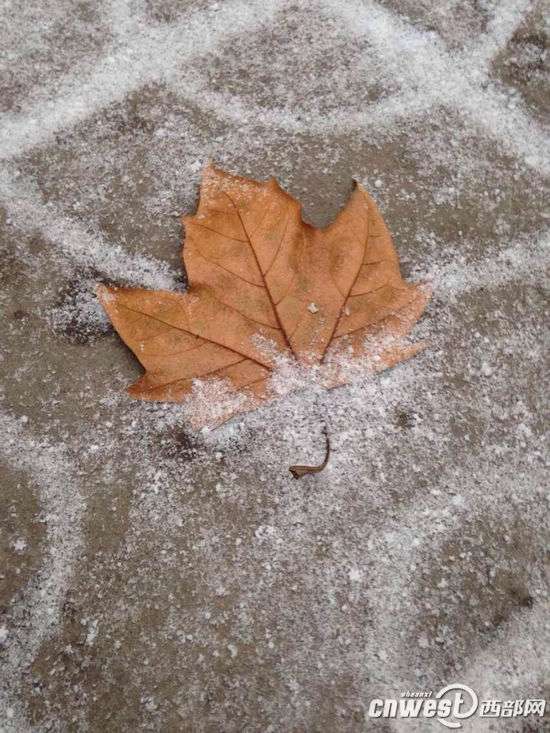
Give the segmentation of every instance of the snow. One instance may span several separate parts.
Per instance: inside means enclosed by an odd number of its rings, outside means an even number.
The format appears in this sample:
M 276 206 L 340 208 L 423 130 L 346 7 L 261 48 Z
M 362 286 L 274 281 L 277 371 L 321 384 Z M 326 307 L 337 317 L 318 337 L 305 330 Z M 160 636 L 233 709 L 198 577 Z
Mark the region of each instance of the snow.
M 323 0 L 315 6 L 276 2 L 98 4 L 82 27 L 100 42 L 75 60 L 61 47 L 53 55 L 50 33 L 68 13 L 58 0 L 41 30 L 32 7 L 22 9 L 1 43 L 22 51 L 11 59 L 23 85 L 3 119 L 0 186 L 2 256 L 7 276 L 2 278 L 2 444 L 9 493 L 5 575 L 14 588 L 0 620 L 2 725 L 8 730 L 56 729 L 107 730 L 131 724 L 138 730 L 177 728 L 191 719 L 212 730 L 364 730 L 364 710 L 370 698 L 459 681 L 496 698 L 540 695 L 548 668 L 548 586 L 543 564 L 548 538 L 544 404 L 544 274 L 550 240 L 544 190 L 549 167 L 547 133 L 527 98 L 500 77 L 493 62 L 531 15 L 531 3 L 515 0 L 493 3 L 408 3 Z M 374 375 L 366 362 L 349 368 L 350 385 L 327 392 L 318 373 L 281 360 L 272 381 L 279 398 L 214 430 L 193 431 L 188 416 L 211 408 L 213 421 L 244 399 L 222 383 L 198 384 L 187 405 L 134 402 L 124 392 L 140 369 L 110 329 L 94 293 L 98 282 L 182 291 L 179 214 L 194 211 L 201 168 L 210 158 L 233 172 L 265 179 L 272 174 L 303 203 L 305 219 L 324 226 L 342 206 L 354 177 L 375 195 L 392 230 L 407 280 L 432 284 L 435 296 L 411 340 L 428 340 L 427 350 L 385 374 Z M 323 461 L 325 425 L 331 441 L 331 458 L 324 472 L 294 481 L 287 467 Z M 39 75 L 33 76 L 33 48 L 41 52 Z
M 13 710 L 18 711 L 17 723 L 19 731 L 25 729 L 17 697 L 21 683 L 20 671 L 31 663 L 40 645 L 55 629 L 78 551 L 81 545 L 80 522 L 84 508 L 81 495 L 71 487 L 71 469 L 61 446 L 53 446 L 42 440 L 38 441 L 23 432 L 18 420 L 8 413 L 0 413 L 3 438 L 1 456 L 17 467 L 29 471 L 41 488 L 43 507 L 47 529 L 47 543 L 41 568 L 25 587 L 18 602 L 10 610 L 11 623 L 20 630 L 16 638 L 4 625 L 0 630 L 0 641 L 8 646 L 3 661 L 3 671 L 0 683 L 0 705 L 5 708 L 9 701 L 14 701 Z M 21 551 L 25 542 L 19 539 L 15 547 L 15 551 Z M 32 609 L 32 617 L 27 619 L 27 608 Z M 15 712 L 12 717 L 16 720 Z
M 14 550 L 19 553 L 24 552 L 27 546 L 27 544 L 25 540 L 21 538 L 19 538 L 14 541 L 13 546 Z

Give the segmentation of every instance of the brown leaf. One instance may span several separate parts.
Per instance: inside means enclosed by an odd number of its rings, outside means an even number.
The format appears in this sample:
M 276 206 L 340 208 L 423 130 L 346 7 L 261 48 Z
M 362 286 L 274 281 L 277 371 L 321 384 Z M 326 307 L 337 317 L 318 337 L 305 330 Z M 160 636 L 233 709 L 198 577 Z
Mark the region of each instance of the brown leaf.
M 249 398 L 231 413 L 220 415 L 218 423 L 270 397 L 269 379 L 277 358 L 283 355 L 308 365 L 322 365 L 326 387 L 345 383 L 346 377 L 340 366 L 343 357 L 376 356 L 373 367 L 377 370 L 394 365 L 423 349 L 423 344 L 404 344 L 399 341 L 411 331 L 430 297 L 426 287 L 403 282 L 390 235 L 372 198 L 357 184 L 347 204 L 332 224 L 320 230 L 302 221 L 300 205 L 272 179 L 265 183 L 234 176 L 208 165 L 204 172 L 197 214 L 183 218 L 186 230 L 184 257 L 191 288 L 183 295 L 162 291 L 99 287 L 99 297 L 120 336 L 136 355 L 147 371 L 129 390 L 134 397 L 153 400 L 180 401 L 191 392 L 196 379 L 222 379 Z

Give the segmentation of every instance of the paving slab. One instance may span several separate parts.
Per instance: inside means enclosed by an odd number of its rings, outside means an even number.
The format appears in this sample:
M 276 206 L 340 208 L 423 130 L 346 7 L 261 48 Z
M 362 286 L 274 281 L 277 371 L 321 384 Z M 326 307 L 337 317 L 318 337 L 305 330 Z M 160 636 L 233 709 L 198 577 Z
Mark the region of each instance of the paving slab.
M 485 699 L 550 698 L 549 507 L 547 464 L 547 252 L 549 243 L 548 14 L 544 1 L 443 0 L 439 2 L 235 0 L 225 2 L 154 0 L 89 4 L 56 0 L 48 5 L 6 3 L 1 45 L 0 296 L 1 318 L 0 731 L 350 732 L 443 730 L 438 720 L 371 717 L 371 701 L 461 683 Z M 209 160 L 234 173 L 263 180 L 273 176 L 302 203 L 305 220 L 326 226 L 344 205 L 356 179 L 373 194 L 391 231 L 406 279 L 431 282 L 435 294 L 411 338 L 428 340 L 426 351 L 377 377 L 358 367 L 349 386 L 327 391 L 296 370 L 281 367 L 275 378 L 294 384 L 295 392 L 213 430 L 193 431 L 186 406 L 132 401 L 125 390 L 143 371 L 110 325 L 94 294 L 98 282 L 184 292 L 189 282 L 181 258 L 182 214 L 195 211 L 202 169 Z M 481 718 L 462 720 L 463 730 L 550 731 L 549 717 Z M 325 425 L 331 438 L 331 458 L 324 472 L 294 481 L 288 465 L 322 461 Z M 196 394 L 212 402 L 230 399 L 219 384 Z

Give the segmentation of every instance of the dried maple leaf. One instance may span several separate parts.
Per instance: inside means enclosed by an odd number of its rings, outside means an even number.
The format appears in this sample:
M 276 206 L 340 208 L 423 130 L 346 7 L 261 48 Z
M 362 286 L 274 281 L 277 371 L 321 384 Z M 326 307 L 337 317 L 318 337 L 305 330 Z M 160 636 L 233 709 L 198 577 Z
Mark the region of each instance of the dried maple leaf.
M 116 329 L 147 371 L 129 390 L 131 396 L 149 400 L 182 401 L 199 379 L 222 379 L 248 398 L 216 418 L 218 423 L 273 396 L 270 390 L 270 376 L 278 360 L 285 356 L 321 370 L 324 386 L 333 387 L 346 381 L 341 356 L 374 356 L 373 369 L 380 370 L 418 353 L 424 344 L 405 344 L 400 341 L 414 326 L 430 297 L 426 287 L 406 283 L 400 276 L 398 260 L 388 231 L 373 199 L 357 184 L 346 206 L 329 226 L 320 230 L 302 221 L 300 205 L 272 179 L 265 183 L 234 176 L 208 165 L 204 172 L 197 215 L 183 217 L 186 233 L 184 256 L 191 288 L 184 294 L 136 289 L 99 287 L 99 297 Z M 207 417 L 195 416 L 197 426 L 209 421 Z

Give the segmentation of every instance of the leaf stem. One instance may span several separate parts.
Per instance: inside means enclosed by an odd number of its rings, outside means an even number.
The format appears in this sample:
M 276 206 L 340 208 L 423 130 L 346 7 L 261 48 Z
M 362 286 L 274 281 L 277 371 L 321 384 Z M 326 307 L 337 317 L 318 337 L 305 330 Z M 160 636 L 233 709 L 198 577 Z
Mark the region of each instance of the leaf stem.
M 326 444 L 325 453 L 325 457 L 322 463 L 316 466 L 304 465 L 293 465 L 289 467 L 289 470 L 295 479 L 298 479 L 305 475 L 310 474 L 318 473 L 324 470 L 328 463 L 330 455 L 330 443 L 327 426 L 325 422 L 322 432 L 325 436 Z

